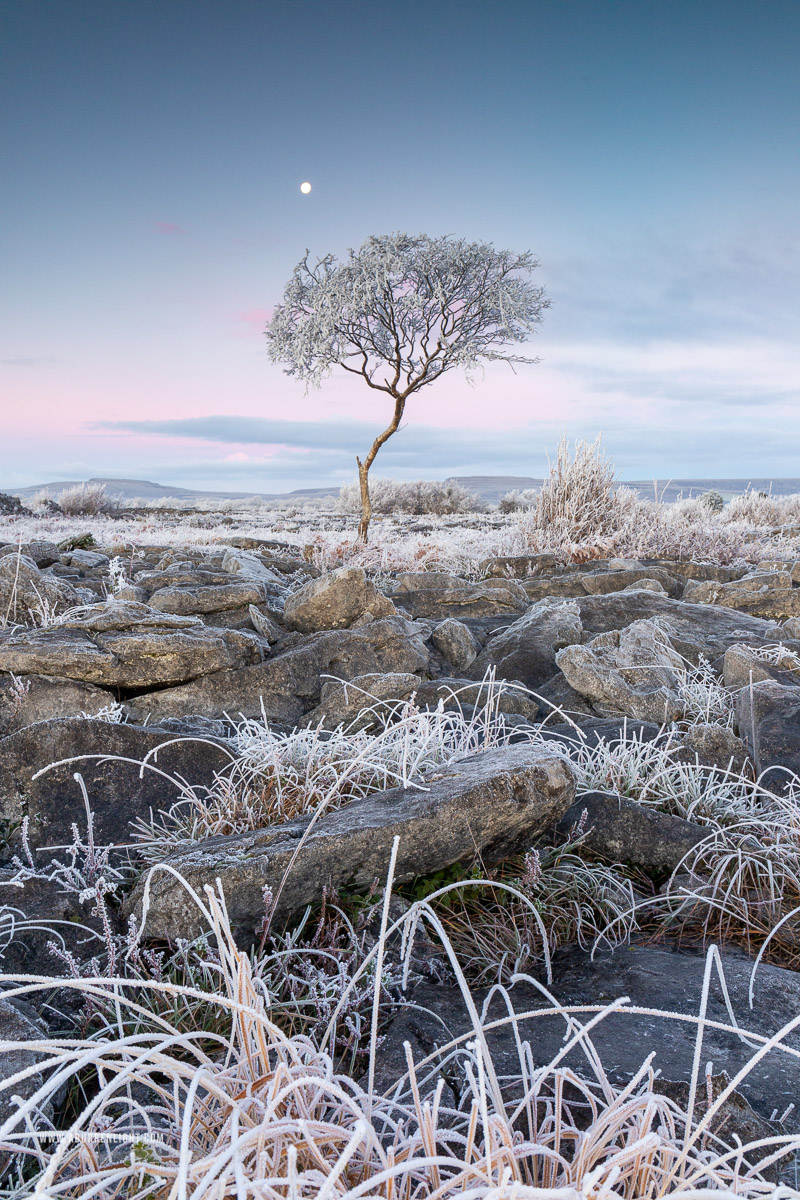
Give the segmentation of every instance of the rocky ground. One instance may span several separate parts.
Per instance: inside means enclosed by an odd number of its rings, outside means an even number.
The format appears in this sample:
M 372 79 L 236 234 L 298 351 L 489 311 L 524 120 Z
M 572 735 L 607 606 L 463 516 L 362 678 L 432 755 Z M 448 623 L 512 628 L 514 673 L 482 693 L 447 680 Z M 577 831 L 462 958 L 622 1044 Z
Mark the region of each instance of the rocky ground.
M 743 1140 L 800 1133 L 800 1033 L 794 1030 L 752 1070 L 736 1077 L 757 1046 L 800 1016 L 800 890 L 800 569 L 800 562 L 775 560 L 726 566 L 699 561 L 607 559 L 571 565 L 548 553 L 488 558 L 468 578 L 434 570 L 371 573 L 358 566 L 321 570 L 286 542 L 223 535 L 213 548 L 136 546 L 124 562 L 106 546 L 3 541 L 0 532 L 0 760 L 6 991 L 16 975 L 87 975 L 120 970 L 129 920 L 142 928 L 135 955 L 167 953 L 207 934 L 208 920 L 196 900 L 221 887 L 239 947 L 264 946 L 334 894 L 352 914 L 382 888 L 395 845 L 393 921 L 422 904 L 448 927 L 478 1008 L 491 1023 L 510 1002 L 536 1064 L 558 1057 L 569 1022 L 553 1002 L 587 1012 L 628 996 L 627 1009 L 600 1023 L 592 1036 L 610 1080 L 624 1086 L 651 1052 L 666 1095 L 688 1094 L 695 1054 L 696 1022 L 655 1017 L 652 1009 L 690 1017 L 701 1011 L 708 945 L 721 946 L 707 989 L 709 1097 L 729 1090 L 710 1127 Z M 389 985 L 376 1075 L 389 1092 L 408 1071 L 404 1042 L 456 1109 L 463 1086 L 447 1043 L 470 1038 L 472 1025 L 451 963 L 428 922 L 412 949 L 409 985 Z M 0 1033 L 22 1047 L 0 1064 L 4 1078 L 39 1059 L 25 1048 L 83 1021 L 54 984 L 0 1003 Z M 518 1052 L 511 1030 L 502 1024 L 490 1037 L 498 1075 Z M 517 889 L 513 898 L 480 900 L 477 877 Z M 587 1070 L 587 1046 L 574 1036 L 563 1064 Z M 19 1094 L 31 1095 L 42 1079 L 32 1068 Z M 400 967 L 399 933 L 386 952 Z M 754 1036 L 747 1044 L 730 1027 L 738 1022 Z M 504 1001 L 491 991 L 497 978 L 509 987 Z

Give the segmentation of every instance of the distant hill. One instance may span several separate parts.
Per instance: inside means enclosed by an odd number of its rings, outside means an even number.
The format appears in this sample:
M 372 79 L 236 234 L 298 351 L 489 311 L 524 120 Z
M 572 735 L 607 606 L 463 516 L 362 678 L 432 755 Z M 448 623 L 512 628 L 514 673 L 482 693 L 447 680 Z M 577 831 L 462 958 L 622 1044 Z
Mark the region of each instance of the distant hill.
M 750 488 L 755 491 L 763 491 L 776 496 L 784 496 L 800 492 L 800 478 L 766 479 L 686 479 L 634 481 L 618 480 L 617 485 L 634 489 L 641 498 L 654 499 L 657 490 L 658 498 L 668 501 L 700 495 L 709 491 L 717 491 L 726 501 Z M 544 481 L 540 478 L 509 476 L 471 476 L 467 477 L 451 477 L 450 481 L 459 483 L 468 489 L 475 492 L 488 503 L 498 503 L 502 496 L 512 490 L 539 489 Z
M 140 499 L 147 500 L 172 498 L 189 500 L 224 499 L 248 499 L 255 495 L 263 499 L 277 499 L 289 496 L 328 495 L 338 495 L 339 487 L 299 489 L 288 493 L 268 493 L 228 491 L 209 491 L 189 489 L 142 480 L 93 477 L 88 480 L 65 480 L 36 485 L 20 489 L 7 489 L 7 494 L 18 496 L 22 500 L 30 499 L 40 491 L 45 490 L 55 497 L 64 490 L 84 483 L 103 484 L 110 495 L 124 502 Z
M 245 499 L 256 496 L 265 500 L 338 495 L 339 487 L 306 488 L 280 493 L 195 490 L 143 480 L 92 477 L 89 481 L 67 480 L 37 485 L 20 489 L 0 489 L 25 501 L 44 489 L 56 498 L 61 491 L 85 482 L 105 485 L 110 494 L 125 503 L 138 499 L 218 500 Z M 750 488 L 782 496 L 800 492 L 800 478 L 777 479 L 682 479 L 651 481 L 618 481 L 619 485 L 633 488 L 642 498 L 653 499 L 657 489 L 658 496 L 666 501 L 717 490 L 726 501 Z M 450 478 L 445 482 L 457 482 L 488 503 L 496 505 L 506 492 L 542 487 L 542 478 L 515 476 L 464 476 Z

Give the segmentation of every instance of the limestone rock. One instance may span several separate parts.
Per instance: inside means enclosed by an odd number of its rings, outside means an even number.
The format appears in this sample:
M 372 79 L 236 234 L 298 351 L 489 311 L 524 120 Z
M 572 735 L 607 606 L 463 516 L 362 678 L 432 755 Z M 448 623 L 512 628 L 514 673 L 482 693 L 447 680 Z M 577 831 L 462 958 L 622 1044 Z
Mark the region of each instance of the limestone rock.
M 259 635 L 271 645 L 279 641 L 283 637 L 284 632 L 268 613 L 264 612 L 254 604 L 249 604 L 248 613 L 252 626 Z
M 177 741 L 172 733 L 154 727 L 145 729 L 90 719 L 73 718 L 44 721 L 0 739 L 0 819 L 14 830 L 26 815 L 30 816 L 29 839 L 31 846 L 71 844 L 73 822 L 86 834 L 86 813 L 81 791 L 73 775 L 77 771 L 84 777 L 94 818 L 96 844 L 124 844 L 130 841 L 129 822 L 173 805 L 181 796 L 180 785 L 169 781 L 163 775 L 182 775 L 189 785 L 210 786 L 218 772 L 230 765 L 230 755 L 222 747 L 207 742 Z M 145 770 L 140 780 L 138 763 L 150 752 L 164 746 L 150 761 L 157 770 Z M 73 760 L 33 778 L 41 770 L 61 760 Z M 19 830 L 11 837 L 11 852 L 16 852 Z
M 377 590 L 362 568 L 339 568 L 310 581 L 286 599 L 284 607 L 284 616 L 287 627 L 306 633 L 347 628 L 368 611 L 376 618 L 394 615 L 396 611 L 390 601 Z
M 431 634 L 431 641 L 435 649 L 457 670 L 464 670 L 472 664 L 478 655 L 479 648 L 469 628 L 455 618 L 447 618 L 435 626 Z
M 158 589 L 150 598 L 150 606 L 161 612 L 184 615 L 213 613 L 242 608 L 264 602 L 268 598 L 264 585 L 257 580 L 245 578 L 242 582 L 230 582 L 205 586 L 178 585 Z
M 551 553 L 545 552 L 541 553 L 511 556 L 497 556 L 485 559 L 478 565 L 478 571 L 481 576 L 524 579 L 532 576 L 554 571 L 560 567 L 561 563 L 557 556 Z
M 101 918 L 92 914 L 93 900 L 81 902 L 78 892 L 65 890 L 59 881 L 11 868 L 0 868 L 0 908 L 13 911 L 15 926 L 22 922 L 34 924 L 19 927 L 14 938 L 0 950 L 0 971 L 6 973 L 35 974 L 62 977 L 67 969 L 64 961 L 47 948 L 51 941 L 84 962 L 105 949 Z M 69 861 L 67 854 L 57 856 L 50 850 L 35 855 L 37 866 L 49 871 L 54 857 Z M 115 908 L 108 904 L 107 911 L 114 933 L 124 933 Z
M 110 708 L 115 702 L 114 693 L 87 683 L 68 679 L 42 675 L 30 675 L 22 677 L 5 675 L 0 677 L 0 735 L 4 735 L 41 721 L 63 717 L 76 717 L 82 714 L 95 715 L 102 710 Z
M 350 681 L 326 680 L 322 685 L 319 705 L 302 719 L 301 724 L 316 728 L 321 725 L 325 730 L 332 730 L 341 725 L 353 732 L 379 726 L 383 717 L 405 700 L 419 687 L 421 680 L 418 675 L 396 672 L 392 673 L 372 673 L 356 677 Z
M 567 836 L 586 812 L 585 825 L 586 833 L 581 842 L 581 847 L 611 863 L 625 863 L 639 868 L 654 877 L 671 874 L 694 848 L 710 834 L 709 829 L 616 794 L 594 791 L 581 794 L 558 823 L 558 832 Z
M 555 673 L 557 652 L 564 647 L 582 641 L 583 632 L 579 611 L 574 602 L 543 602 L 533 606 L 521 617 L 507 628 L 490 639 L 467 672 L 473 678 L 481 678 L 490 667 L 495 667 L 497 678 L 517 679 L 533 690 Z
M 586 635 L 622 629 L 637 620 L 658 618 L 671 643 L 679 653 L 696 664 L 701 654 L 711 662 L 721 656 L 729 645 L 746 641 L 755 645 L 776 641 L 780 628 L 776 623 L 717 606 L 691 603 L 643 590 L 633 590 L 593 596 L 578 597 L 574 599 Z
M 523 586 L 514 579 L 491 577 L 476 583 L 440 572 L 420 572 L 403 574 L 395 582 L 391 598 L 414 617 L 432 617 L 441 619 L 448 616 L 463 618 L 522 613 L 530 603 Z
M 782 791 L 791 777 L 788 773 L 800 774 L 800 687 L 783 685 L 772 680 L 762 680 L 740 690 L 736 699 L 736 719 L 740 735 L 746 742 L 758 774 L 767 788 L 774 787 Z
M 658 1012 L 698 1015 L 703 985 L 705 954 L 648 946 L 623 946 L 611 953 L 601 949 L 594 953 L 568 947 L 554 956 L 554 980 L 549 989 L 562 1005 L 605 1005 L 625 995 L 633 1006 L 656 1011 L 656 1015 L 617 1012 L 603 1018 L 591 1031 L 592 1042 L 613 1083 L 626 1085 L 650 1052 L 654 1052 L 653 1068 L 671 1080 L 687 1083 L 691 1076 L 697 1033 L 696 1022 L 670 1019 Z M 384 1092 L 407 1071 L 403 1043 L 409 1040 L 413 1058 L 418 1062 L 455 1037 L 471 1034 L 471 1021 L 458 988 L 423 982 L 407 992 L 408 1009 L 402 1009 L 382 1042 L 376 1086 Z M 763 963 L 756 974 L 753 1009 L 747 998 L 753 961 L 733 951 L 721 951 L 721 960 L 734 1013 L 742 1028 L 768 1037 L 790 1023 L 800 1011 L 800 973 Z M 800 1090 L 800 1068 L 797 1058 L 778 1051 L 767 1055 L 744 1075 L 739 1089 L 755 1110 L 767 1118 L 795 1103 Z M 565 1018 L 544 1014 L 527 1017 L 518 1023 L 519 1039 L 530 1042 L 534 1068 L 546 1064 L 564 1047 Z M 703 1033 L 703 1061 L 723 1066 L 732 1077 L 750 1061 L 755 1049 L 746 1039 L 708 1026 Z M 508 1023 L 487 1033 L 496 1073 L 501 1078 L 519 1075 L 519 1051 L 514 1027 Z M 519 1014 L 553 1006 L 534 985 L 519 981 L 508 991 L 512 1008 Z M 716 973 L 712 972 L 707 1015 L 710 1022 L 730 1023 L 725 997 Z M 586 1053 L 578 1043 L 561 1063 L 585 1075 L 587 1071 Z M 485 1014 L 486 1023 L 508 1016 L 504 997 L 495 993 Z M 475 989 L 472 996 L 479 1013 L 489 997 L 488 989 Z M 796 1028 L 784 1038 L 789 1047 L 800 1050 L 800 1034 Z M 796 1133 L 799 1124 L 794 1114 L 785 1132 Z M 435 1073 L 426 1087 L 431 1093 L 438 1081 Z M 584 1023 L 593 1013 L 575 1014 Z M 448 1066 L 441 1074 L 451 1077 Z
M 0 556 L 11 554 L 15 555 L 20 554 L 25 557 L 30 558 L 40 570 L 61 562 L 61 553 L 58 547 L 54 542 L 47 540 L 34 540 L 29 542 L 0 546 Z
M 522 716 L 528 723 L 537 720 L 539 713 L 539 703 L 519 681 L 505 681 L 507 686 L 501 689 L 488 683 L 450 677 L 443 677 L 421 682 L 416 690 L 415 701 L 419 708 L 436 708 L 441 701 L 445 710 L 459 710 L 470 716 L 476 710 L 483 709 L 490 702 L 499 714 Z
M 752 768 L 745 743 L 731 729 L 721 725 L 700 723 L 689 727 L 681 736 L 681 746 L 675 758 L 723 771 L 730 771 L 740 774 Z
M 109 563 L 109 556 L 93 550 L 75 549 L 67 552 L 63 555 L 63 560 L 67 565 L 76 566 L 83 571 L 107 567 Z
M 183 686 L 153 692 L 131 699 L 128 704 L 134 719 L 159 721 L 161 717 L 196 713 L 214 719 L 228 714 L 235 719 L 240 715 L 258 718 L 264 712 L 268 719 L 289 724 L 296 722 L 319 701 L 322 675 L 329 674 L 348 680 L 369 673 L 404 672 L 427 675 L 429 655 L 416 626 L 398 616 L 376 620 L 360 629 L 326 631 L 299 638 L 296 645 L 283 643 L 266 662 L 238 669 L 220 671 Z
M 574 774 L 562 755 L 527 745 L 485 752 L 442 769 L 422 783 L 425 789 L 399 787 L 365 796 L 319 819 L 285 878 L 277 915 L 285 918 L 320 899 L 325 883 L 365 889 L 385 877 L 394 837 L 400 838 L 395 879 L 398 884 L 480 854 L 489 863 L 529 846 L 535 837 L 556 822 L 574 800 Z M 266 885 L 277 891 L 308 822 L 301 821 L 249 834 L 209 839 L 166 860 L 201 895 L 204 884 L 220 878 L 231 920 L 247 944 L 263 918 L 263 890 Z M 150 898 L 144 931 L 151 937 L 195 936 L 203 929 L 200 914 L 173 875 L 159 871 L 150 875 Z M 144 888 L 140 882 L 132 901 L 140 908 Z
M 688 582 L 683 597 L 693 603 L 703 603 L 726 607 L 757 617 L 778 620 L 800 616 L 800 589 L 793 589 L 791 574 L 784 572 L 757 572 L 725 584 L 710 582 Z
M 260 658 L 259 644 L 254 635 L 209 628 L 196 618 L 165 614 L 141 603 L 112 601 L 91 606 L 85 612 L 58 625 L 21 634 L 0 634 L 0 670 L 20 675 L 46 674 L 128 689 L 144 688 L 185 681 L 210 672 L 241 667 Z
M 682 660 L 653 621 L 637 621 L 623 629 L 597 635 L 589 644 L 568 646 L 557 653 L 556 661 L 571 687 L 589 699 L 593 705 L 639 719 L 659 723 L 676 720 L 683 714 L 683 704 L 678 692 Z
M 4 1084 L 18 1073 L 26 1070 L 48 1057 L 44 1049 L 26 1049 L 24 1044 L 46 1041 L 47 1029 L 36 1019 L 23 1014 L 19 1007 L 4 999 L 0 999 L 0 1043 L 9 1044 L 0 1057 L 0 1079 Z M 12 1089 L 4 1086 L 0 1096 L 0 1123 L 4 1122 L 18 1110 L 13 1098 L 15 1094 L 27 1100 L 44 1084 L 43 1072 L 36 1071 L 15 1082 Z M 0 1156 L 0 1163 L 6 1167 L 8 1160 L 8 1150 L 3 1150 Z M 13 1133 L 19 1134 L 26 1127 L 22 1118 Z M 45 1107 L 45 1113 L 51 1107 L 48 1103 Z
M 723 677 L 725 686 L 736 691 L 752 683 L 771 678 L 779 683 L 800 685 L 800 660 L 795 652 L 786 647 L 781 648 L 767 659 L 760 655 L 751 647 L 744 645 L 735 645 L 726 650 L 723 662 Z
M 0 556 L 0 616 L 11 622 L 30 623 L 35 615 L 47 610 L 50 614 L 60 614 L 79 603 L 79 598 L 73 587 L 65 581 L 43 573 L 30 558 L 17 554 Z

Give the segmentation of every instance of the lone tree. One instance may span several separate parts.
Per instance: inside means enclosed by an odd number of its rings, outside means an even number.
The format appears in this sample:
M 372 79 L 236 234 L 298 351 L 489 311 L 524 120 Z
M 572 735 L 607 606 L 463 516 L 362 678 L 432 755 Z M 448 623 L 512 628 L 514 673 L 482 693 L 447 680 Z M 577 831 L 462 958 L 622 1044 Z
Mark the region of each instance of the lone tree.
M 538 360 L 502 352 L 504 345 L 524 341 L 550 305 L 542 287 L 534 286 L 528 277 L 540 263 L 530 252 L 519 254 L 494 249 L 492 243 L 471 243 L 446 236 L 435 238 L 398 233 L 370 238 L 341 265 L 329 254 L 310 267 L 307 252 L 296 268 L 266 330 L 268 354 L 273 362 L 289 363 L 285 372 L 317 387 L 335 365 L 363 378 L 370 388 L 386 393 L 395 403 L 391 423 L 377 436 L 363 462 L 357 457 L 362 509 L 358 537 L 366 543 L 371 515 L 368 474 L 379 449 L 399 427 L 408 397 L 454 368 L 474 369 L 483 359 L 535 364 Z

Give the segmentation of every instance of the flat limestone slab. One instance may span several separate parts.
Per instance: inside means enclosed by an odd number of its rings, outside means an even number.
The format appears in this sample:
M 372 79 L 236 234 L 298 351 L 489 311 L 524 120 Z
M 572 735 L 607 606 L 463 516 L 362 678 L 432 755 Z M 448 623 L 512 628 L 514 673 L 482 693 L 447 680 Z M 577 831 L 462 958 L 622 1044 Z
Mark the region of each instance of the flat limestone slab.
M 489 751 L 442 769 L 423 783 L 426 789 L 399 787 L 365 796 L 319 819 L 289 872 L 278 903 L 277 915 L 284 919 L 320 899 L 325 884 L 362 889 L 386 878 L 394 836 L 400 837 L 395 879 L 398 883 L 432 873 L 481 852 L 484 862 L 493 862 L 529 847 L 535 838 L 559 820 L 574 800 L 575 784 L 572 769 L 562 756 L 546 748 L 518 745 Z M 204 885 L 221 881 L 231 921 L 245 939 L 254 934 L 264 915 L 263 889 L 268 886 L 276 893 L 308 823 L 306 819 L 248 834 L 210 838 L 165 860 L 202 898 Z M 201 913 L 173 872 L 155 868 L 150 875 L 145 935 L 160 938 L 195 937 L 205 929 Z M 141 914 L 145 882 L 139 881 L 130 906 Z

